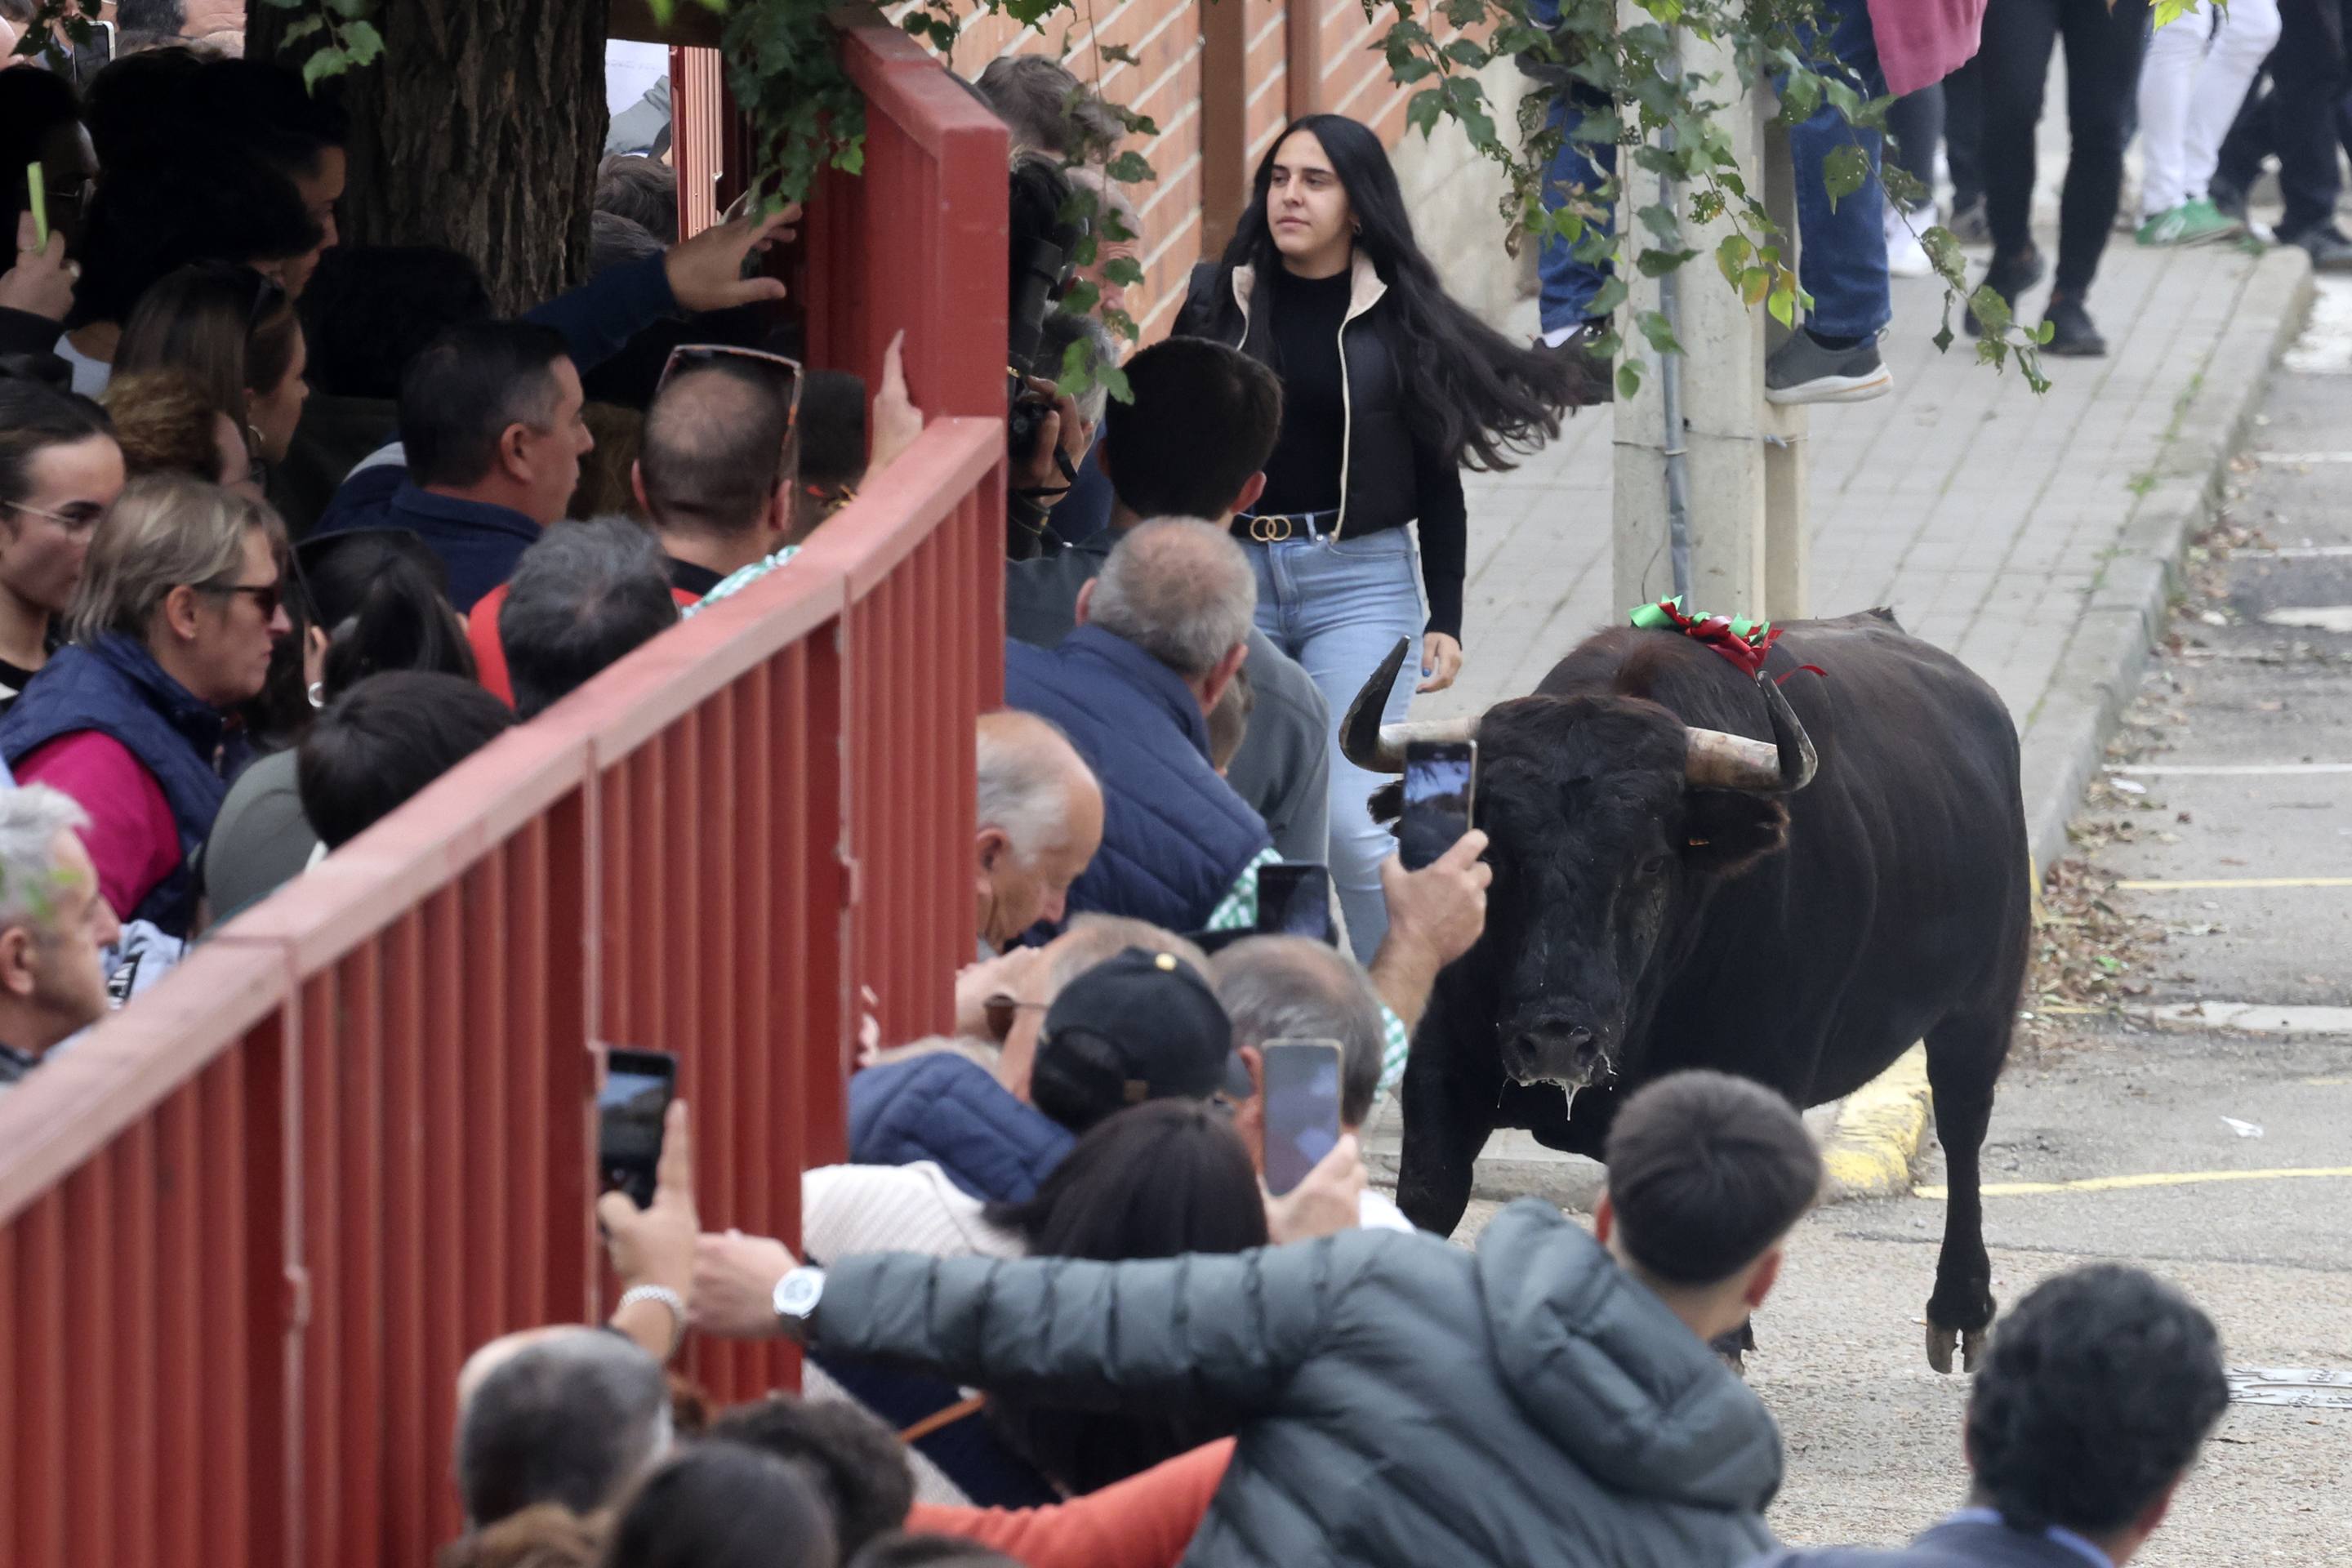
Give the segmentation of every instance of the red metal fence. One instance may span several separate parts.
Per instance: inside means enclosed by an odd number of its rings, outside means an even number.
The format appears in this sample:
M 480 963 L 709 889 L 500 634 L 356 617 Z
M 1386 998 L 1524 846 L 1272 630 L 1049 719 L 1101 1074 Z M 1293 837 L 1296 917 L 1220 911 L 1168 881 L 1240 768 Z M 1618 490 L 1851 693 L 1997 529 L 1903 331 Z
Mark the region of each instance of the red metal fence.
M 1002 445 L 1003 135 L 967 115 L 953 84 L 905 66 L 887 28 L 857 28 L 845 46 L 868 98 L 874 145 L 852 211 L 831 185 L 811 216 L 828 246 L 811 271 L 825 324 L 814 358 L 875 374 L 888 331 L 906 326 L 916 399 L 944 416 L 793 563 L 639 651 L 541 719 L 502 738 L 295 884 L 226 928 L 162 985 L 0 1100 L 0 1560 L 14 1568 L 421 1564 L 459 1525 L 448 1461 L 456 1371 L 469 1348 L 511 1329 L 600 1315 L 591 1110 L 602 1042 L 672 1049 L 696 1111 L 698 1200 L 706 1224 L 794 1236 L 800 1169 L 841 1155 L 845 1056 L 868 988 L 894 1036 L 944 1025 L 953 966 L 969 954 L 972 719 L 1001 687 Z M 698 1346 L 689 1370 L 721 1397 L 740 1397 L 792 1377 L 780 1350 Z M 993 292 L 919 276 L 991 270 L 969 247 L 994 256 Z M 851 275 L 869 281 L 856 310 L 824 295 Z

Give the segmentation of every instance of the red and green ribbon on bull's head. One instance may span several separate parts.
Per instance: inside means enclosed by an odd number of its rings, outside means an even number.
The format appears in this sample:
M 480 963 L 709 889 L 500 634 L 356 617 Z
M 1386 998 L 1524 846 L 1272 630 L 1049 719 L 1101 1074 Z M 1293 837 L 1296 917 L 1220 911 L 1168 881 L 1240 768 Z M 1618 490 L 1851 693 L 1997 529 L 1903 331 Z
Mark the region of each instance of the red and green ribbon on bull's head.
M 1638 629 L 1675 630 L 1713 649 L 1753 679 L 1761 670 L 1769 652 L 1781 633 L 1768 622 L 1685 612 L 1679 595 L 1633 608 L 1629 615 L 1630 625 Z

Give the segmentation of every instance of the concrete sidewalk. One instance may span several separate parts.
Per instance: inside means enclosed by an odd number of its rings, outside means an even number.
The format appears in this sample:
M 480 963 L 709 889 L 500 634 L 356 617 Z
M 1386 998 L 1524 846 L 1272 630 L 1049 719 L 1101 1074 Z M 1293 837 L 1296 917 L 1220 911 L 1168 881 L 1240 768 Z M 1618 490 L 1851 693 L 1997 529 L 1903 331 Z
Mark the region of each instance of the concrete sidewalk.
M 2109 247 L 2090 304 L 2112 347 L 2106 359 L 2046 361 L 2053 390 L 2037 398 L 2016 374 L 1979 366 L 1964 336 L 1947 355 L 1934 350 L 1941 289 L 1934 279 L 1895 280 L 1895 324 L 1883 345 L 1897 387 L 1878 402 L 1811 409 L 1812 609 L 1821 616 L 1890 605 L 1908 630 L 1953 651 L 1997 687 L 2021 727 L 2032 843 L 2043 864 L 2063 847 L 2064 824 L 2117 704 L 2135 681 L 2164 606 L 2166 574 L 2203 510 L 2278 353 L 2301 320 L 2309 288 L 2307 262 L 2292 247 L 2257 257 L 2226 247 L 2147 252 L 2120 237 Z M 1415 717 L 1469 711 L 1527 691 L 1583 636 L 1621 620 L 1627 606 L 1609 604 L 1612 416 L 1605 408 L 1575 416 L 1560 440 L 1510 474 L 1466 476 L 1471 525 L 1464 676 L 1454 691 L 1416 703 Z M 2039 321 L 2043 289 L 2023 300 L 2022 319 Z M 1744 614 L 1750 606 L 1706 605 L 1708 611 Z

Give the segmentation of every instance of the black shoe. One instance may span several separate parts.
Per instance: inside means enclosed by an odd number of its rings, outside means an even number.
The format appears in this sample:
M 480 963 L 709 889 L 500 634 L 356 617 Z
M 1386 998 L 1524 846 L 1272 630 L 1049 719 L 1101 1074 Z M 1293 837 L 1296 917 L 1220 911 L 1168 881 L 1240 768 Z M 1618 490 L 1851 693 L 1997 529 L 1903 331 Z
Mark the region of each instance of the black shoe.
M 2053 329 L 2049 341 L 2042 346 L 2042 353 L 2064 357 L 2104 357 L 2108 352 L 2107 342 L 2095 327 L 2079 300 L 2053 294 L 2047 307 L 2043 321 Z
M 1862 402 L 1885 395 L 1892 389 L 1892 378 L 1882 359 L 1874 336 L 1843 348 L 1826 347 L 1807 330 L 1798 330 L 1768 358 L 1765 398 L 1775 405 Z
M 1558 345 L 1538 341 L 1537 347 L 1543 353 L 1566 358 L 1570 380 L 1566 406 L 1574 409 L 1614 402 L 1614 370 L 1610 361 L 1593 352 L 1594 346 L 1610 331 L 1609 322 L 1586 321 Z
M 2219 212 L 2242 225 L 2248 221 L 2247 194 L 2242 187 L 2217 174 L 2209 183 L 2208 198 Z
M 2282 235 L 2282 242 L 2299 246 L 2310 255 L 2315 270 L 2332 272 L 2352 271 L 2352 238 L 2348 238 L 2331 223 L 2322 223 L 2290 238 Z
M 2024 251 L 2006 256 L 1996 255 L 1989 267 L 1981 286 L 1990 287 L 2013 310 L 2018 296 L 2040 282 L 2045 272 L 2044 259 L 2037 247 L 2030 244 Z M 1964 311 L 1963 325 L 1965 332 L 1973 337 L 1981 335 L 1981 325 L 1972 308 Z

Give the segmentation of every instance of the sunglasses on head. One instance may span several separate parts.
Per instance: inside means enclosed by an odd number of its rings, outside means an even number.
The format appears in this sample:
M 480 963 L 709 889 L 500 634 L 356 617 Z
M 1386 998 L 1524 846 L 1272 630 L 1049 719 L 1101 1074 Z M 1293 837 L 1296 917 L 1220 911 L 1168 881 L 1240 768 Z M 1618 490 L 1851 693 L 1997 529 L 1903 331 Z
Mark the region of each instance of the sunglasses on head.
M 787 405 L 787 431 L 795 426 L 803 377 L 801 363 L 790 357 L 763 351 L 719 344 L 682 344 L 670 351 L 657 384 L 656 393 L 677 375 L 708 369 L 720 369 L 749 374 L 767 381 L 778 390 Z

